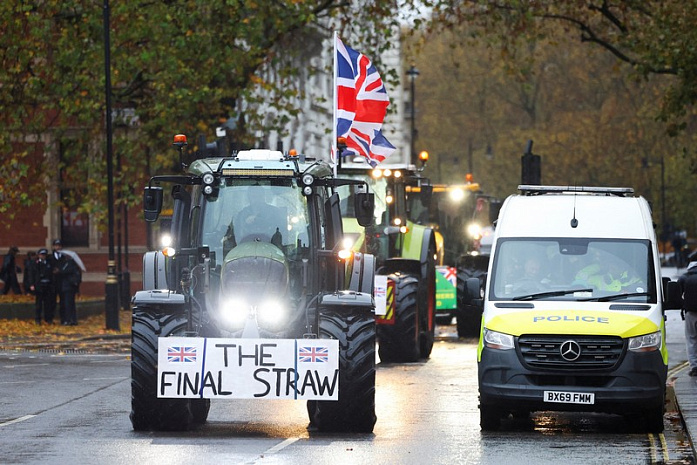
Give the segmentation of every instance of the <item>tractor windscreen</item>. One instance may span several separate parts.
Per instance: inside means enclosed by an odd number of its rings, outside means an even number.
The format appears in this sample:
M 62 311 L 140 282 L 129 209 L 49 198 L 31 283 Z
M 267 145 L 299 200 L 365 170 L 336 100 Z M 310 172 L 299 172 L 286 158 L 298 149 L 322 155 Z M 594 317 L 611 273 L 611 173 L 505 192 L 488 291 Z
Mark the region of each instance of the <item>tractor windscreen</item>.
M 215 254 L 217 263 L 222 263 L 233 250 L 241 244 L 248 242 L 272 244 L 287 256 L 297 255 L 299 247 L 305 249 L 310 248 L 309 217 L 306 198 L 302 194 L 301 189 L 290 179 L 234 179 L 221 183 L 216 196 L 209 197 L 203 204 L 202 245 L 208 245 Z

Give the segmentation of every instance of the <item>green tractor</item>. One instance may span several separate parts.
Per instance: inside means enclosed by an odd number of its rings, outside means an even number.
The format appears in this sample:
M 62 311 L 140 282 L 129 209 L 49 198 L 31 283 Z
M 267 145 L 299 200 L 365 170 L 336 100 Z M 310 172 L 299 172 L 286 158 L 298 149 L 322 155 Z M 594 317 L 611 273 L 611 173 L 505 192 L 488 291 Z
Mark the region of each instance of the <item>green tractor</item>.
M 343 161 L 338 168 L 338 175 L 366 183 L 375 196 L 375 221 L 364 229 L 360 226 L 356 213 L 352 207 L 356 195 L 360 194 L 361 185 L 347 185 L 339 189 L 342 200 L 341 208 L 345 234 L 354 239 L 354 249 L 375 256 L 377 270 L 375 291 L 378 350 L 381 361 L 389 363 L 414 362 L 431 355 L 435 334 L 436 266 L 438 252 L 435 232 L 432 227 L 417 224 L 409 219 L 407 186 L 420 186 L 425 180 L 414 165 L 384 163 L 375 169 L 366 163 L 357 161 Z M 428 193 L 424 192 L 422 201 L 427 202 Z
M 370 224 L 375 203 L 364 182 L 337 179 L 328 163 L 268 150 L 248 150 L 230 153 L 204 141 L 206 157 L 193 161 L 184 174 L 152 177 L 144 193 L 145 221 L 156 222 L 165 202 L 161 183 L 171 183 L 172 213 L 170 243 L 162 250 L 144 254 L 143 289 L 134 295 L 132 335 L 132 397 L 130 417 L 134 430 L 185 430 L 207 421 L 211 399 L 287 399 L 306 400 L 311 425 L 320 431 L 372 432 L 375 422 L 375 387 L 376 331 L 373 294 L 375 262 L 371 255 L 354 253 L 342 247 L 344 238 L 337 189 L 345 185 L 360 186 L 354 205 L 358 224 Z M 187 140 L 181 135 L 174 138 L 181 157 Z
M 479 184 L 472 181 L 471 175 L 467 175 L 465 184 L 436 184 L 428 187 L 430 194 L 430 203 L 424 204 L 417 199 L 423 187 L 419 186 L 409 187 L 410 199 L 409 211 L 412 219 L 417 223 L 433 227 L 436 231 L 437 241 L 441 252 L 438 263 L 436 316 L 438 324 L 448 324 L 456 317 L 458 337 L 465 337 L 479 335 L 481 319 L 481 308 L 473 304 L 471 300 L 483 298 L 489 259 L 489 248 L 486 243 L 493 238 L 493 234 L 491 214 L 497 214 L 495 207 L 498 203 L 481 192 Z M 467 280 L 471 278 L 477 278 L 479 285 L 475 287 L 472 281 Z

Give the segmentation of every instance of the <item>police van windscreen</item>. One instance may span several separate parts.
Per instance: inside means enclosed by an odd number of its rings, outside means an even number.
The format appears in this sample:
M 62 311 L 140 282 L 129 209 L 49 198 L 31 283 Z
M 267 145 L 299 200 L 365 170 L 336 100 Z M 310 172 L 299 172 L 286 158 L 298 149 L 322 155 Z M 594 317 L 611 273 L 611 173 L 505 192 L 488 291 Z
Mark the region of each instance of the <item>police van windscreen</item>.
M 549 238 L 506 238 L 498 240 L 492 271 L 489 290 L 489 300 L 541 300 L 604 301 L 642 303 L 655 303 L 657 298 L 650 243 L 646 240 L 628 240 Z

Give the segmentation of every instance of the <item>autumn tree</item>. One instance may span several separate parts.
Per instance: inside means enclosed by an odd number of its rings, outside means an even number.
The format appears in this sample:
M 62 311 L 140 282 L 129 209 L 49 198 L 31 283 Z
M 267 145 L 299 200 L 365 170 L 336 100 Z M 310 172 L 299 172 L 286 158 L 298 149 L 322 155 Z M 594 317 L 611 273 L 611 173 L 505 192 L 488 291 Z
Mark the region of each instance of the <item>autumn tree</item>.
M 401 4 L 408 10 L 414 0 L 394 0 L 378 2 L 347 2 L 343 0 L 257 0 L 253 1 L 193 0 L 141 1 L 111 1 L 110 11 L 112 101 L 114 110 L 114 147 L 121 166 L 115 186 L 134 186 L 154 172 L 175 167 L 169 144 L 173 133 L 204 134 L 211 140 L 216 126 L 229 121 L 238 144 L 253 144 L 250 134 L 261 127 L 267 131 L 280 128 L 294 115 L 293 100 L 298 94 L 297 76 L 309 43 L 316 46 L 336 28 L 376 55 L 390 45 L 388 40 Z M 44 198 L 48 186 L 62 172 L 61 187 L 66 187 L 67 200 L 100 219 L 106 209 L 104 144 L 105 108 L 104 7 L 109 3 L 92 0 L 11 0 L 0 2 L 0 149 L 3 161 L 0 167 L 0 211 L 7 217 L 15 208 Z M 47 144 L 60 156 L 32 166 L 31 152 L 43 153 L 38 144 Z M 274 110 L 274 119 L 253 111 L 258 100 Z M 274 69 L 272 81 L 265 79 L 267 69 Z M 122 196 L 127 199 L 132 189 L 123 189 Z
M 482 35 L 471 26 L 461 25 L 423 33 L 413 39 L 415 61 L 421 72 L 417 87 L 417 124 L 419 131 L 419 147 L 430 151 L 434 157 L 427 171 L 430 177 L 446 182 L 463 182 L 465 173 L 472 171 L 486 193 L 500 197 L 513 193 L 520 182 L 522 156 L 527 140 L 534 140 L 534 152 L 543 156 L 542 177 L 545 184 L 630 186 L 653 202 L 655 223 L 664 222 L 692 229 L 696 218 L 687 206 L 694 203 L 697 194 L 691 186 L 689 161 L 682 156 L 684 148 L 692 145 L 688 133 L 669 137 L 664 123 L 656 120 L 657 104 L 676 78 L 652 76 L 637 80 L 634 71 L 598 49 L 590 49 L 560 33 L 518 44 L 502 60 L 500 47 L 481 41 L 462 40 Z

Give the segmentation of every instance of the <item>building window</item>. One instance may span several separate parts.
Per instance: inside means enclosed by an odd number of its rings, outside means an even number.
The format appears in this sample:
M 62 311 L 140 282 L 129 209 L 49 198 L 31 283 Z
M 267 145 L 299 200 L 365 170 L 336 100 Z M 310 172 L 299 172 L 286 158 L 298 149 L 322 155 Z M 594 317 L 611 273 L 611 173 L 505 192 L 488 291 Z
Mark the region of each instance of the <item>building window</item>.
M 86 191 L 85 180 L 89 177 L 85 168 L 87 156 L 86 146 L 75 139 L 65 139 L 60 141 L 60 186 L 59 184 L 61 216 L 60 234 L 64 247 L 87 247 L 89 243 L 89 214 L 80 211 L 80 206 L 83 202 Z

